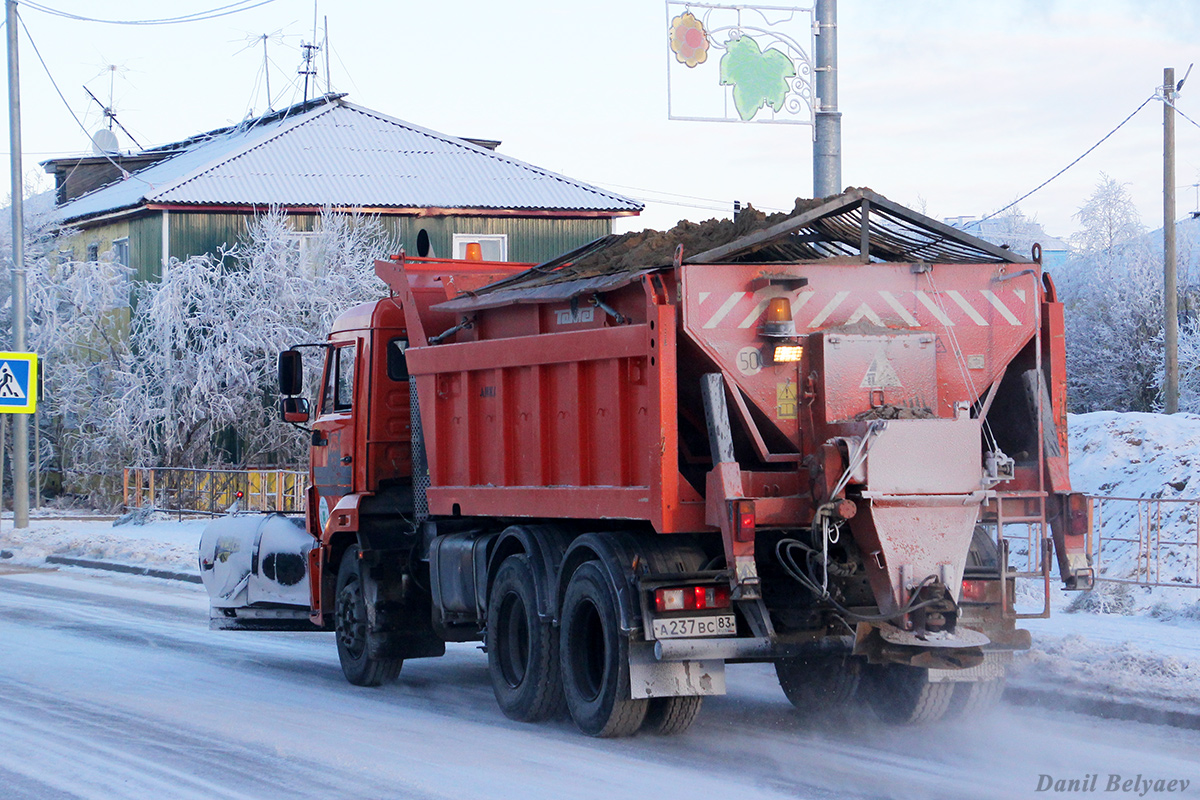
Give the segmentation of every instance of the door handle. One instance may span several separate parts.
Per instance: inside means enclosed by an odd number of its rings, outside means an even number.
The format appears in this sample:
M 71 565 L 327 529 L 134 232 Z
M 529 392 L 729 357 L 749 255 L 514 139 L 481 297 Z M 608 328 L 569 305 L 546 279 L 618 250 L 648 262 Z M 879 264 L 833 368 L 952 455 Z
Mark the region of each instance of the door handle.
M 349 464 L 352 462 L 352 458 L 350 455 L 346 455 L 341 458 L 341 464 Z

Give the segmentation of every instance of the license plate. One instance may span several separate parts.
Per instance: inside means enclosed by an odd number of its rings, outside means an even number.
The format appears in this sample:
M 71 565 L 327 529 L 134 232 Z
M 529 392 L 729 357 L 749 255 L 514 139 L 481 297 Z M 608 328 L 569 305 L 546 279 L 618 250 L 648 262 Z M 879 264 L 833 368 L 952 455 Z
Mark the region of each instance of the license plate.
M 687 617 L 657 618 L 652 621 L 652 632 L 655 639 L 703 637 L 734 635 L 736 631 L 736 623 L 734 614 L 727 615 Z

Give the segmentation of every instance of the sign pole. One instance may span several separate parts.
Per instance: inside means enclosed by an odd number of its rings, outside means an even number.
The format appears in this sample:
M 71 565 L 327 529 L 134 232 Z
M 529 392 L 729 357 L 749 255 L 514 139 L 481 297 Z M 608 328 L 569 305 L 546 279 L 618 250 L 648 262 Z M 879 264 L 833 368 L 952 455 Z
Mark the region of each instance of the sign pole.
M 6 25 L 8 72 L 12 228 L 12 350 L 19 352 L 26 351 L 26 293 L 25 288 L 23 198 L 17 22 L 16 0 L 6 0 Z M 13 421 L 13 497 L 14 527 L 18 530 L 29 526 L 29 475 L 28 462 L 29 450 L 28 417 L 20 413 Z

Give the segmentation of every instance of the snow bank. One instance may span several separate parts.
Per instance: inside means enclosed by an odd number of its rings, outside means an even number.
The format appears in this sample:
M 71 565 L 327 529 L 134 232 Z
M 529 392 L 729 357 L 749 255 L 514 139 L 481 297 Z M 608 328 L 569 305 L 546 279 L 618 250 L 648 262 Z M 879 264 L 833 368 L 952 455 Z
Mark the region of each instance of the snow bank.
M 70 518 L 42 519 L 31 517 L 29 529 L 16 530 L 12 528 L 11 515 L 0 527 L 0 550 L 5 559 L 2 563 L 41 566 L 48 554 L 98 560 L 198 574 L 197 553 L 201 533 L 210 520 L 200 519 L 179 521 L 164 514 L 156 514 L 143 524 L 114 525 L 112 519 L 74 519 Z
M 1171 501 L 1200 499 L 1200 416 L 1185 414 L 1116 413 L 1104 411 L 1069 417 L 1069 441 L 1073 489 L 1098 496 L 1163 500 L 1155 503 L 1103 499 L 1097 506 L 1100 551 L 1098 560 L 1100 578 L 1181 584 L 1180 588 L 1128 586 L 1104 583 L 1097 591 L 1079 596 L 1069 609 L 1104 613 L 1169 615 L 1193 606 L 1200 598 L 1197 577 L 1197 547 L 1200 505 Z M 1158 552 L 1138 543 L 1138 539 L 1158 543 Z

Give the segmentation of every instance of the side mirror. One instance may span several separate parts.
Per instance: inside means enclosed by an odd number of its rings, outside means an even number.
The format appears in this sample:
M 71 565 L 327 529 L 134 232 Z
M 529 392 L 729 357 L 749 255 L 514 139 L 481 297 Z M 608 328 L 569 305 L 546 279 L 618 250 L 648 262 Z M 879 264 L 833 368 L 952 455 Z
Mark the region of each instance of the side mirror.
M 278 360 L 278 373 L 280 394 L 287 396 L 292 396 L 301 394 L 303 390 L 303 370 L 301 353 L 297 350 L 293 349 L 280 352 Z
M 310 418 L 310 413 L 309 402 L 307 398 L 299 397 L 285 397 L 280 399 L 280 409 L 281 419 L 288 423 L 303 424 L 308 422 Z

